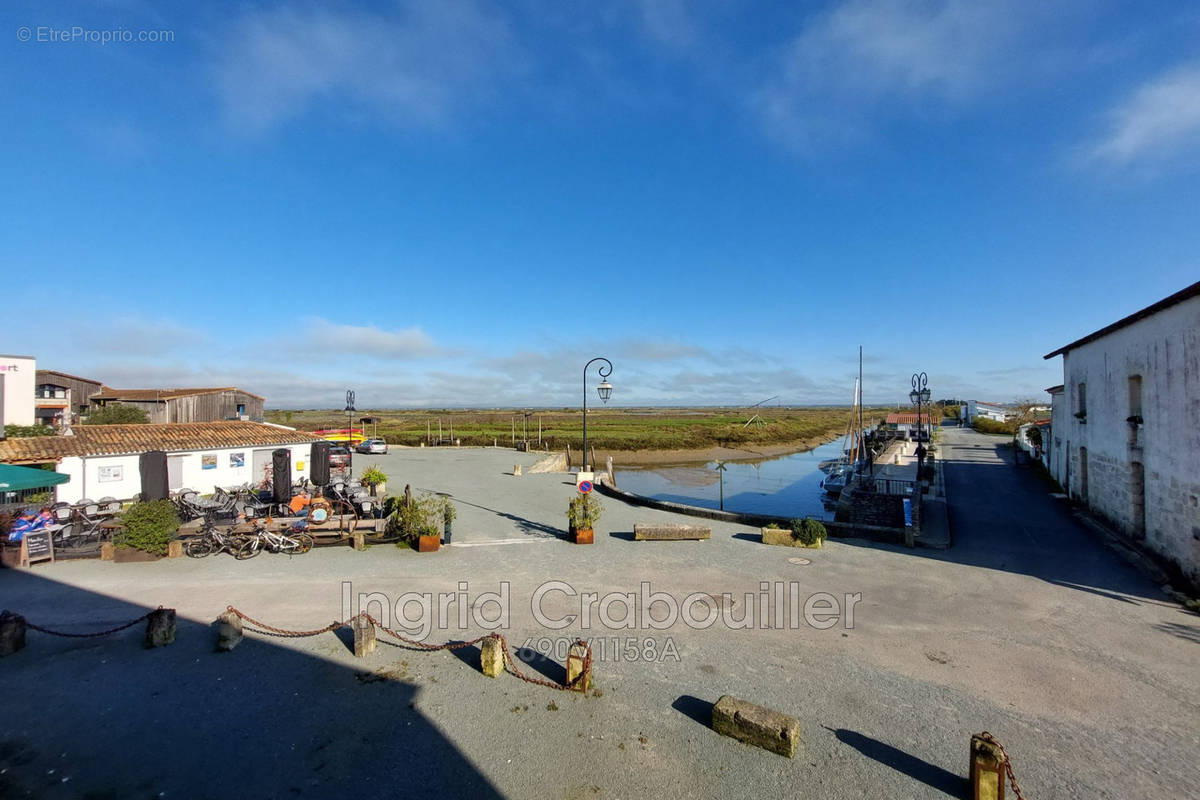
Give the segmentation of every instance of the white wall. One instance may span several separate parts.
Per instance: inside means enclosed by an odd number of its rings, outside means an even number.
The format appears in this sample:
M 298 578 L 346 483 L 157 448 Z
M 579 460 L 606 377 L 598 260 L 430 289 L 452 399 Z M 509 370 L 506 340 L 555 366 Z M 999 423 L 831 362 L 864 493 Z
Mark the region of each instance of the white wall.
M 1063 355 L 1065 392 L 1054 403 L 1053 429 L 1056 442 L 1054 473 L 1070 494 L 1132 537 L 1139 535 L 1135 518 L 1134 462 L 1143 464 L 1145 480 L 1145 545 L 1177 564 L 1192 580 L 1200 580 L 1200 298 L 1192 298 Z M 1130 415 L 1128 377 L 1142 375 L 1142 423 L 1134 434 L 1126 420 Z M 1079 383 L 1086 383 L 1087 422 L 1077 419 Z M 1086 496 L 1081 480 L 1080 448 L 1087 449 L 1087 477 Z
M 57 468 L 58 472 L 70 475 L 70 481 L 57 487 L 57 500 L 75 503 L 85 497 L 96 500 L 103 496 L 112 496 L 122 500 L 128 500 L 141 491 L 140 455 L 121 455 L 121 456 L 64 457 Z M 262 448 L 236 447 L 198 451 L 170 451 L 167 456 L 182 456 L 183 486 L 205 494 L 211 494 L 217 486 L 225 487 L 238 486 L 252 480 L 252 450 Z M 292 482 L 308 475 L 310 444 L 280 446 L 272 449 L 286 448 L 292 451 Z M 230 454 L 244 453 L 243 467 L 231 467 Z M 205 455 L 215 456 L 216 466 L 210 469 L 203 469 L 203 459 Z M 107 473 L 106 477 L 112 477 L 114 467 L 120 469 L 122 479 L 101 481 L 101 472 Z
M 36 385 L 36 360 L 32 358 L 0 355 L 0 381 L 4 385 L 0 391 L 0 409 L 2 409 L 0 424 L 33 425 L 35 421 L 34 412 L 34 396 Z

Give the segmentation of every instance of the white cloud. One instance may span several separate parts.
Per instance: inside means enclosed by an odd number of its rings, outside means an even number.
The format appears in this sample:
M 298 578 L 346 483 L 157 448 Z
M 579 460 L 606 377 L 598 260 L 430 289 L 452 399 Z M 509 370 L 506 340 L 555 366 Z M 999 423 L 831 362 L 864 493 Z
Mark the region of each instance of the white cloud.
M 808 149 L 833 139 L 860 136 L 868 126 L 872 110 L 886 104 L 934 101 L 946 103 L 965 103 L 997 81 L 1016 38 L 1030 23 L 1029 9 L 1025 3 L 990 2 L 983 0 L 852 0 L 812 20 L 788 46 L 779 61 L 775 75 L 758 90 L 753 101 L 770 135 L 799 149 Z
M 1090 160 L 1120 166 L 1138 162 L 1161 160 L 1195 148 L 1200 137 L 1200 63 L 1191 63 L 1171 70 L 1148 81 L 1110 111 L 1108 131 L 1090 149 Z
M 319 358 L 325 358 L 332 355 L 353 356 L 367 356 L 389 359 L 407 359 L 431 356 L 442 352 L 419 326 L 393 330 L 385 330 L 375 326 L 359 326 L 334 323 L 321 318 L 312 318 L 307 322 L 302 343 L 297 346 L 306 351 L 319 351 Z
M 307 10 L 284 9 L 252 13 L 241 20 L 222 44 L 216 69 L 217 85 L 231 125 L 255 133 L 301 115 L 316 106 L 327 106 L 332 113 L 355 115 L 365 112 L 400 127 L 428 127 L 443 124 L 463 107 L 484 98 L 496 81 L 519 70 L 522 59 L 506 22 L 470 0 L 403 0 L 380 14 L 311 8 Z

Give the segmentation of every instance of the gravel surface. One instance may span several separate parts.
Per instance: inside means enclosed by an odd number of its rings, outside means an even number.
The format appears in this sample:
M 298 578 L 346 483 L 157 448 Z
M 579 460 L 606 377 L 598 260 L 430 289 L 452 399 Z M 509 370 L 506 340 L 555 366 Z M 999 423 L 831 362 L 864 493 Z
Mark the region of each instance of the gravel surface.
M 377 462 L 394 493 L 409 485 L 451 493 L 458 508 L 453 545 L 431 555 L 386 545 L 366 550 L 324 549 L 299 557 L 178 559 L 146 564 L 71 562 L 0 572 L 3 605 L 49 627 L 86 632 L 131 619 L 160 604 L 179 610 L 177 643 L 154 652 L 141 649 L 141 626 L 104 639 L 58 639 L 30 631 L 27 649 L 0 662 L 9 691 L 0 724 L 0 796 L 111 797 L 347 796 L 364 792 L 549 798 L 704 797 L 922 798 L 963 795 L 970 733 L 991 730 L 1009 749 L 1025 792 L 1032 798 L 1177 798 L 1191 795 L 1197 780 L 1200 622 L 1093 540 L 1032 476 L 1005 463 L 993 437 L 949 430 L 942 445 L 955 545 L 948 551 L 912 550 L 841 539 L 814 551 L 762 546 L 751 528 L 714 522 L 710 541 L 632 542 L 635 521 L 695 521 L 602 499 L 606 510 L 592 547 L 565 541 L 565 508 L 575 489 L 565 475 L 511 475 L 513 465 L 532 466 L 538 456 L 502 450 L 395 449 L 387 456 L 355 456 L 355 471 Z M 508 642 L 559 651 L 557 660 L 525 651 L 522 670 L 560 679 L 562 647 L 577 635 L 594 639 L 598 696 L 585 697 L 478 672 L 478 651 L 425 653 L 381 642 L 375 654 L 356 660 L 342 635 L 284 640 L 251 633 L 233 653 L 214 654 L 211 622 L 229 603 L 277 627 L 314 628 L 347 616 L 342 594 L 383 593 L 393 606 L 405 592 L 454 593 L 465 580 L 473 610 L 493 616 L 481 593 L 509 589 Z M 591 627 L 544 628 L 530 608 L 535 589 L 554 579 L 581 593 L 639 592 L 642 581 L 680 601 L 696 592 L 718 596 L 730 616 L 701 631 L 679 623 L 668 630 L 604 628 L 594 608 Z M 851 628 L 844 612 L 831 628 L 732 629 L 764 582 L 796 582 L 798 596 L 861 594 Z M 804 752 L 789 760 L 717 735 L 707 725 L 711 704 L 727 693 L 794 715 L 804 724 Z M 551 618 L 581 612 L 582 599 L 554 591 L 540 606 Z M 474 638 L 484 631 L 472 620 L 461 630 L 451 605 L 448 629 L 432 631 L 429 641 Z M 623 622 L 624 604 L 611 601 L 608 621 Z

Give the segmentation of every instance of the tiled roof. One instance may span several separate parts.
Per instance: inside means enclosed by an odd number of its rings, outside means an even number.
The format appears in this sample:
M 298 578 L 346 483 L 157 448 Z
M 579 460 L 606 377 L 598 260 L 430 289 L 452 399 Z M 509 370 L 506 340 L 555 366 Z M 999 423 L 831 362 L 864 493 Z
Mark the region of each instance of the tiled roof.
M 888 414 L 886 421 L 887 424 L 917 424 L 919 415 L 915 412 L 893 412 Z M 921 412 L 921 424 L 930 424 L 931 418 L 929 414 Z
M 259 399 L 265 399 L 260 396 L 241 390 L 236 387 L 147 389 L 115 389 L 106 387 L 99 393 L 91 396 L 91 400 L 114 401 L 126 400 L 131 401 L 144 401 L 167 400 L 182 397 L 231 391 L 239 391 Z
M 72 435 L 12 438 L 0 442 L 0 462 L 17 463 L 33 463 L 53 461 L 64 457 L 81 456 L 135 454 L 152 450 L 185 451 L 237 447 L 269 446 L 308 443 L 319 439 L 310 433 L 255 422 L 223 421 L 219 422 L 191 423 L 103 425 L 79 425 L 72 428 Z

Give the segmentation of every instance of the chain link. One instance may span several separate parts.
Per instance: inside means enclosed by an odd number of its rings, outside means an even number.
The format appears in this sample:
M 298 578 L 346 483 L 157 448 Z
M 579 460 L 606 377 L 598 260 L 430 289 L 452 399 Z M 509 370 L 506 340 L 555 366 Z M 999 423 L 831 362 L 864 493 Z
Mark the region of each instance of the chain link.
M 565 684 L 526 675 L 518 668 L 510 647 L 504 637 L 498 634 L 490 634 L 467 641 L 457 641 L 440 644 L 431 644 L 410 638 L 382 624 L 365 611 L 344 621 L 331 623 L 323 628 L 308 630 L 293 630 L 274 627 L 253 618 L 231 605 L 226 609 L 251 626 L 251 630 L 269 635 L 286 638 L 299 638 L 319 635 L 353 625 L 354 619 L 363 618 L 396 640 L 409 647 L 423 651 L 456 650 L 478 644 L 493 636 L 500 640 L 504 657 L 506 671 L 525 682 L 559 690 L 586 692 L 585 677 L 590 674 L 593 665 L 591 645 L 582 640 L 577 640 L 572 644 L 585 647 L 584 669 L 575 679 Z
M 995 746 L 1000 752 L 1004 759 L 1004 764 L 1008 779 L 1018 800 L 1026 800 L 1017 781 L 1012 765 L 1011 759 L 1002 745 L 993 735 L 986 731 L 979 734 L 979 738 Z
M 106 636 L 132 627 L 146 620 L 155 612 L 152 611 L 128 623 L 103 631 L 91 633 L 72 633 L 52 630 L 25 620 L 26 627 L 49 635 L 67 638 L 94 638 Z M 163 609 L 160 605 L 159 610 Z

